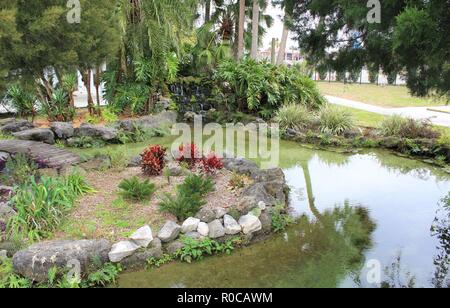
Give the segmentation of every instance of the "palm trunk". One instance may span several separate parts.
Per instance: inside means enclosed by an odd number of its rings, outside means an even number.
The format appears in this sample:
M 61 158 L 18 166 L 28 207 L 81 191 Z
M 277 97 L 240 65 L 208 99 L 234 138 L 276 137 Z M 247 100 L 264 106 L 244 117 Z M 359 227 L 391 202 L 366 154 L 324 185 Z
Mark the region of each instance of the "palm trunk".
M 256 59 L 257 59 L 258 54 L 259 36 L 259 19 L 260 11 L 259 0 L 253 0 L 253 7 L 252 12 L 253 10 L 252 29 L 252 39 L 251 54 L 251 58 Z
M 244 54 L 244 37 L 245 17 L 245 0 L 239 0 L 239 16 L 238 37 L 238 49 L 237 56 L 238 60 L 242 59 L 242 58 Z
M 96 66 L 95 71 L 94 86 L 95 84 L 96 95 L 97 105 L 99 109 L 101 105 L 100 93 L 99 88 L 100 88 L 101 80 L 100 76 L 101 74 L 100 67 L 98 66 Z
M 86 69 L 85 71 L 84 69 L 82 79 L 87 91 L 88 100 L 87 102 L 88 106 L 88 110 L 90 114 L 90 115 L 94 115 L 94 103 L 93 98 L 91 92 L 91 71 L 90 69 Z
M 210 21 L 211 17 L 211 0 L 206 0 L 205 7 L 205 23 L 208 23 Z
M 283 64 L 285 59 L 285 55 L 288 37 L 289 37 L 289 29 L 285 22 L 283 26 L 283 31 L 278 54 L 277 61 L 277 65 L 281 65 Z

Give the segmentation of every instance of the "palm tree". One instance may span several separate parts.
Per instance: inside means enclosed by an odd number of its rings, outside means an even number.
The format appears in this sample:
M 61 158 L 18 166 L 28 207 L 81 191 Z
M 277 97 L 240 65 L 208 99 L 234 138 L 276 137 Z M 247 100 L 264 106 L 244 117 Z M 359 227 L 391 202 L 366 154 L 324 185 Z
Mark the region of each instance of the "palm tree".
M 259 25 L 260 9 L 260 5 L 259 0 L 253 0 L 252 19 L 252 38 L 251 53 L 251 57 L 254 59 L 258 58 L 257 57 L 258 50 L 259 44 Z
M 294 5 L 294 0 L 282 0 L 280 1 L 274 1 L 275 6 L 277 4 L 281 5 L 282 9 L 284 9 L 285 14 L 284 19 L 283 29 L 277 61 L 276 63 L 279 65 L 283 64 L 284 60 L 287 43 L 291 26 L 291 17 L 293 13 Z
M 242 58 L 244 54 L 244 37 L 245 15 L 245 0 L 239 0 L 239 13 L 238 34 L 238 49 L 237 56 L 238 60 L 242 59 Z

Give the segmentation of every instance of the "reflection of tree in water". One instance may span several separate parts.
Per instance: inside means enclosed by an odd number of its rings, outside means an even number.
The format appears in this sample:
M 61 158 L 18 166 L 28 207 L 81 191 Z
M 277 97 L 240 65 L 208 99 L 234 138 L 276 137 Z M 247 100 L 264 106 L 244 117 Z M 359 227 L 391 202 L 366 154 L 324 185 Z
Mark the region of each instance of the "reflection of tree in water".
M 402 267 L 402 255 L 400 251 L 397 256 L 390 266 L 386 267 L 385 272 L 385 280 L 381 283 L 380 287 L 383 288 L 416 288 L 416 277 Z
M 348 165 L 350 156 L 333 152 L 324 151 L 320 151 L 316 153 L 319 159 L 319 160 L 325 164 L 330 167 L 334 166 L 341 167 Z
M 450 193 L 443 201 L 443 206 L 441 211 L 437 215 L 432 227 L 432 232 L 433 236 L 437 237 L 439 241 L 438 252 L 434 260 L 434 264 L 436 268 L 432 282 L 433 286 L 437 288 L 450 288 L 450 278 L 449 274 L 450 258 Z

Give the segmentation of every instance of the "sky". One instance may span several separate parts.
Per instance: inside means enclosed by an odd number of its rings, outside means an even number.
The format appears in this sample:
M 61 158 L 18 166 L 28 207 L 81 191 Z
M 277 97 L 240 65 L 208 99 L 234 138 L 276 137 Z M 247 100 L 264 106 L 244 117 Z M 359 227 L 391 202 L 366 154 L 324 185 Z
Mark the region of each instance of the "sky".
M 271 15 L 274 19 L 274 24 L 269 30 L 268 28 L 268 33 L 265 35 L 263 44 L 264 48 L 262 49 L 266 49 L 269 48 L 273 37 L 281 40 L 282 33 L 283 27 L 282 17 L 284 14 L 282 10 L 278 7 L 273 7 L 271 4 L 267 9 L 266 14 L 267 14 Z M 298 45 L 291 37 L 288 41 L 288 48 L 296 48 Z

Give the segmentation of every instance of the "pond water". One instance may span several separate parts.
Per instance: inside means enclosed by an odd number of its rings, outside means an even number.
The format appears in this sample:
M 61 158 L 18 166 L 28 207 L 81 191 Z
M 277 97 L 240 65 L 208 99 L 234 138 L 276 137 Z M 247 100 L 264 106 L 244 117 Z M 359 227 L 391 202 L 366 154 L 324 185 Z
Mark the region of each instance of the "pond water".
M 436 269 L 433 262 L 438 252 L 439 241 L 431 233 L 431 226 L 440 207 L 440 202 L 450 191 L 450 177 L 436 169 L 419 162 L 402 158 L 383 152 L 373 152 L 365 154 L 349 155 L 307 149 L 295 144 L 283 142 L 281 150 L 281 166 L 285 171 L 291 190 L 291 205 L 293 214 L 299 218 L 299 222 L 291 227 L 286 233 L 274 236 L 269 239 L 246 248 L 236 250 L 232 255 L 207 258 L 200 262 L 189 264 L 177 262 L 159 268 L 121 274 L 119 282 L 120 287 L 301 287 L 368 287 L 375 286 L 366 278 L 369 271 L 367 263 L 381 267 L 379 271 L 383 280 L 388 280 L 392 271 L 384 271 L 394 263 L 401 268 L 398 277 L 390 277 L 394 282 L 397 278 L 406 284 L 408 272 L 415 278 L 417 287 L 432 286 L 431 281 Z

